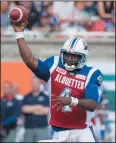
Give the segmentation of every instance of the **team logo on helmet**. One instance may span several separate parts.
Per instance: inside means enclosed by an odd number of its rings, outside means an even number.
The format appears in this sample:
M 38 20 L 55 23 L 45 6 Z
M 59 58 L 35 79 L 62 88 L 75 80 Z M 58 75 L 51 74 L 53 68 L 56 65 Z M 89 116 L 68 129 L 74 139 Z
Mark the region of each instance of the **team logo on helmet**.
M 89 50 L 88 45 L 85 41 L 83 41 L 84 49 L 85 50 Z

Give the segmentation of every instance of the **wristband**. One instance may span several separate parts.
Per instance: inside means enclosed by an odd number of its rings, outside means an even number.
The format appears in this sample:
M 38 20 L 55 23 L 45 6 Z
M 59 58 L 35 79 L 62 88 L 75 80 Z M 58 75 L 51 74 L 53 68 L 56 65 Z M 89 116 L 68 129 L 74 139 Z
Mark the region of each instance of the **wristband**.
M 78 98 L 71 97 L 71 102 L 70 106 L 74 106 L 78 105 Z
M 24 33 L 22 32 L 15 32 L 15 34 L 16 40 L 20 38 L 24 38 Z

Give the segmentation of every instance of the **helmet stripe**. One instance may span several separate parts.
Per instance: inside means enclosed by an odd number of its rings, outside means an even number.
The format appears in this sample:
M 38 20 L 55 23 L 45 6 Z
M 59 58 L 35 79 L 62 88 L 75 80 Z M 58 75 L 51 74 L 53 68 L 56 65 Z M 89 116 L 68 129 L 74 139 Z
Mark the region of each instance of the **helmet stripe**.
M 74 40 L 72 39 L 69 44 L 69 49 L 70 49 L 72 41 Z
M 75 43 L 74 46 L 74 51 L 77 43 L 80 39 L 78 38 Z
M 72 49 L 75 43 L 78 38 L 74 38 L 71 45 L 71 47 Z

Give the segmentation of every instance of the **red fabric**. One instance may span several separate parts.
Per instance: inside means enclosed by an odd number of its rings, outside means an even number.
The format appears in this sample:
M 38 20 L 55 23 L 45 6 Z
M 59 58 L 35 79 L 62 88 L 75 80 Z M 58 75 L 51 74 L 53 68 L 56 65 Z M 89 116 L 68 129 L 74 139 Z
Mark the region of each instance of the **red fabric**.
M 105 31 L 105 27 L 106 23 L 102 20 L 98 20 L 100 21 L 95 22 L 92 26 L 90 30 L 91 31 Z
M 91 120 L 94 125 L 96 124 L 95 119 L 93 117 Z
M 84 98 L 85 88 L 86 76 L 82 75 L 76 75 L 78 76 L 72 75 L 71 75 L 65 70 L 59 67 L 57 67 L 52 74 L 51 78 L 52 82 L 52 83 L 51 87 L 55 87 L 51 89 L 51 94 L 55 96 L 59 96 L 63 93 L 65 93 L 66 84 L 71 90 L 71 95 L 76 98 L 82 99 Z M 80 128 L 82 129 L 86 127 L 86 111 L 78 107 L 78 108 L 73 106 L 72 108 L 72 112 L 62 112 L 61 110 L 57 112 L 56 109 L 57 108 L 52 108 L 52 105 L 53 107 L 55 103 L 51 103 L 51 109 L 50 107 L 51 112 L 52 112 L 50 121 L 49 123 L 54 126 L 57 126 L 65 128 Z M 50 97 L 53 98 L 53 96 Z

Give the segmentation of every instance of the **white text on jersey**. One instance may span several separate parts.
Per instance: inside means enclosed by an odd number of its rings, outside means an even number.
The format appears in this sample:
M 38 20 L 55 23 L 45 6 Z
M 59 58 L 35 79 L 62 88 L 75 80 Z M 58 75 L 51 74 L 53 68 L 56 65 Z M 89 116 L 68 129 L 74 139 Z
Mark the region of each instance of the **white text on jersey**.
M 67 86 L 76 88 L 81 89 L 83 90 L 84 88 L 84 84 L 86 84 L 82 81 L 70 78 L 59 74 L 58 73 L 55 79 L 55 81 L 56 81 L 63 84 L 67 85 Z

